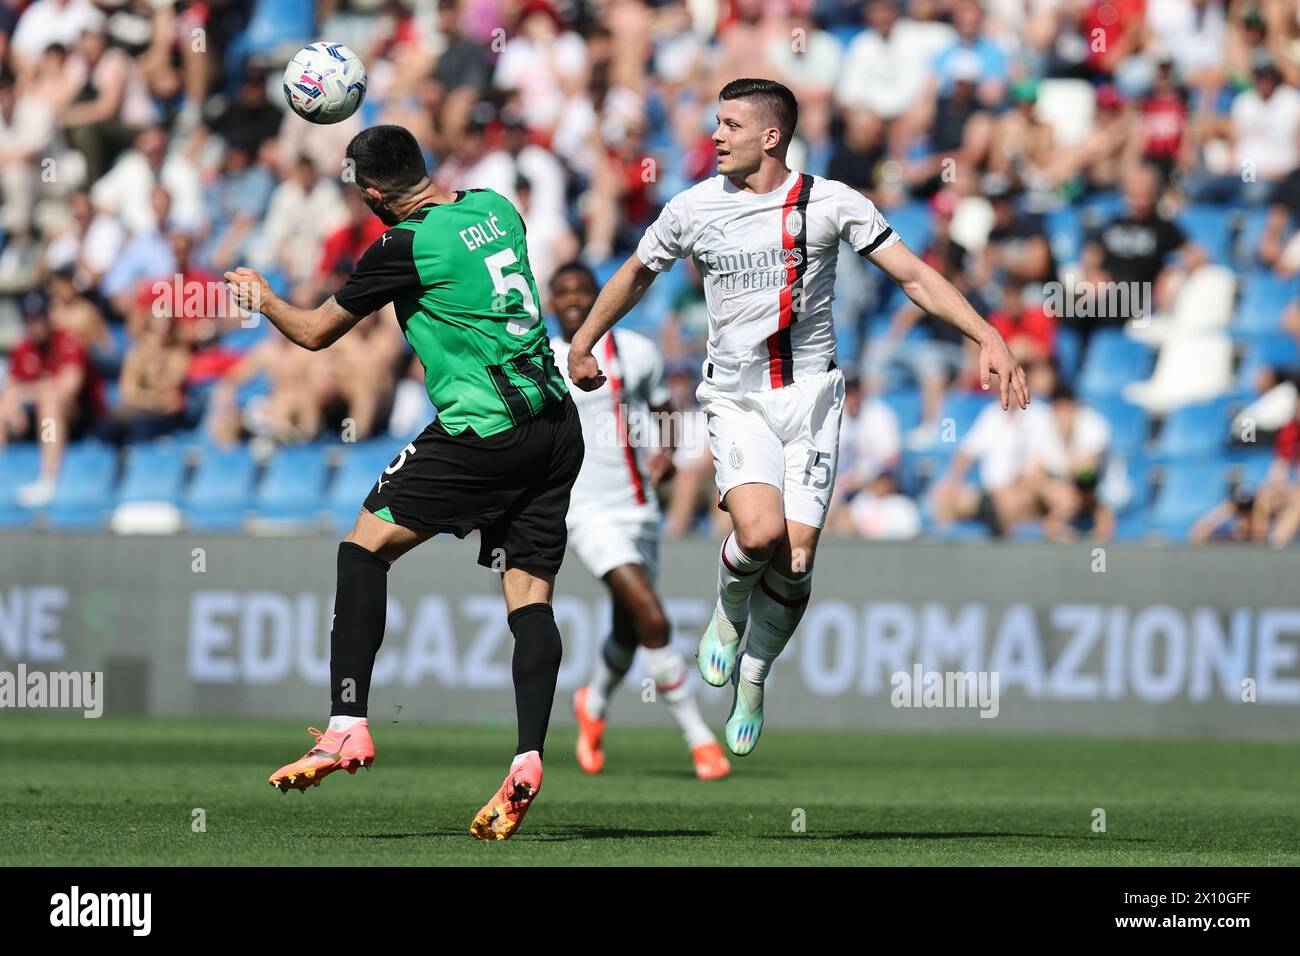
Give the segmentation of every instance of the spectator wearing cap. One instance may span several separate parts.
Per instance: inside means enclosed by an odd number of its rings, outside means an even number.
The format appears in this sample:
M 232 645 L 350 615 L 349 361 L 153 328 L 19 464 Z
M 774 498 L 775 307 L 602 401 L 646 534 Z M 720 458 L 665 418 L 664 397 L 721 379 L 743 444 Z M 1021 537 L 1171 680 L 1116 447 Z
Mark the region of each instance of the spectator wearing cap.
M 993 40 L 984 33 L 984 11 L 979 0 L 955 0 L 952 9 L 952 21 L 958 35 L 954 43 L 936 57 L 932 69 L 938 84 L 938 96 L 950 95 L 956 83 L 968 81 L 976 83 L 977 99 L 981 106 L 991 109 L 999 107 L 1003 100 L 1009 75 L 1009 63 L 1005 51 Z
M 909 119 L 910 128 L 928 130 L 928 155 L 907 165 L 906 176 L 908 183 L 919 191 L 930 191 L 950 182 L 969 192 L 978 181 L 978 172 L 986 163 L 992 144 L 994 117 L 981 103 L 978 89 L 982 66 L 977 53 L 962 46 L 956 46 L 947 62 L 943 91 L 935 97 L 926 96 Z
M 1230 164 L 1222 170 L 1202 172 L 1189 187 L 1193 200 L 1203 202 L 1230 202 L 1237 199 L 1253 204 L 1266 203 L 1276 184 L 1300 164 L 1300 90 L 1283 83 L 1280 71 L 1269 54 L 1261 50 L 1252 60 L 1254 87 L 1238 94 L 1232 104 L 1227 133 L 1231 150 Z
M 1051 181 L 1049 169 L 1057 154 L 1055 147 L 1055 132 L 1051 124 L 1040 119 L 1036 112 L 1038 81 L 1024 77 L 1010 86 L 1011 108 L 1000 114 L 996 121 L 988 163 L 989 170 L 1026 189 L 1041 193 L 1052 191 L 1057 184 Z
M 38 480 L 18 489 L 18 502 L 28 508 L 42 507 L 51 501 L 66 445 L 93 425 L 104 409 L 101 381 L 87 357 L 86 349 L 73 333 L 54 328 L 44 293 L 32 291 L 21 300 L 26 333 L 9 355 L 9 376 L 0 395 L 0 449 L 8 440 L 30 438 L 40 441 L 40 470 Z

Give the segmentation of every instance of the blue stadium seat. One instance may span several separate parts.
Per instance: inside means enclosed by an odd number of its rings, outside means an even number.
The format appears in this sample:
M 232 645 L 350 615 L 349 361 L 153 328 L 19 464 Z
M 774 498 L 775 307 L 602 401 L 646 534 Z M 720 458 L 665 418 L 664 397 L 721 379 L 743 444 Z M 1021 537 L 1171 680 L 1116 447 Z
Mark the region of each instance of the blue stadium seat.
M 1076 329 L 1058 324 L 1055 340 L 1054 354 L 1062 379 L 1068 382 L 1073 382 L 1078 374 L 1082 358 L 1082 337 Z
M 1235 482 L 1239 482 L 1253 490 L 1258 489 L 1275 459 L 1274 451 L 1268 448 L 1252 448 L 1234 452 L 1230 457 L 1231 461 L 1230 477 Z
M 1128 402 L 1118 395 L 1103 395 L 1087 401 L 1086 405 L 1101 414 L 1111 426 L 1111 450 L 1127 456 L 1137 455 L 1141 453 L 1149 437 L 1150 423 L 1146 410 Z
M 8 445 L 0 455 L 0 528 L 26 528 L 31 525 L 35 516 L 33 512 L 18 505 L 15 496 L 18 488 L 37 479 L 39 475 L 39 448 L 33 443 L 17 443 Z
M 910 202 L 904 205 L 883 211 L 887 221 L 908 247 L 914 250 L 922 250 L 928 241 L 931 228 L 931 217 L 927 205 L 922 202 Z
M 1298 286 L 1294 279 L 1280 279 L 1269 270 L 1257 269 L 1240 276 L 1241 295 L 1232 324 L 1232 332 L 1241 335 L 1280 332 L 1282 314 L 1286 306 L 1297 296 Z
M 932 525 L 927 528 L 927 535 L 935 540 L 944 541 L 978 541 L 992 539 L 992 533 L 988 526 L 982 522 L 972 521 L 960 521 L 946 527 Z
M 1185 540 L 1194 522 L 1221 501 L 1227 493 L 1226 474 L 1226 462 L 1219 457 L 1201 461 L 1180 463 L 1167 468 L 1150 517 L 1151 529 L 1172 540 Z
M 1147 378 L 1150 374 L 1154 359 L 1151 349 L 1145 344 L 1131 340 L 1120 329 L 1102 329 L 1093 334 L 1076 384 L 1079 394 L 1089 400 L 1102 396 L 1120 394 L 1125 384 Z
M 192 530 L 209 531 L 238 530 L 252 499 L 256 470 L 256 465 L 248 449 L 244 445 L 228 450 L 211 448 L 204 451 L 189 489 L 182 499 L 186 520 Z
M 878 398 L 892 409 L 898 420 L 899 426 L 904 434 L 918 426 L 921 421 L 921 399 L 918 390 L 895 390 L 883 393 Z
M 1083 222 L 1086 229 L 1095 229 L 1124 213 L 1125 205 L 1122 195 L 1115 191 L 1097 191 L 1089 194 L 1082 199 L 1079 205 Z
M 1229 433 L 1229 399 L 1221 398 L 1181 406 L 1169 414 L 1162 424 L 1155 447 L 1155 454 L 1158 459 L 1168 461 L 1208 457 L 1224 451 Z
M 979 414 L 997 399 L 992 392 L 986 394 L 961 391 L 949 391 L 945 395 L 940 417 L 941 429 L 945 419 L 952 418 L 955 428 L 955 445 L 959 445 L 965 438 Z
M 256 498 L 255 513 L 260 518 L 297 522 L 308 522 L 323 509 L 327 471 L 326 446 L 312 444 L 282 448 L 271 458 Z
M 1254 269 L 1259 265 L 1258 252 L 1259 242 L 1268 218 L 1269 209 L 1265 207 L 1244 209 L 1241 214 L 1240 229 L 1236 238 L 1233 254 L 1233 261 L 1240 270 L 1247 271 Z
M 1071 205 L 1067 205 L 1046 215 L 1047 232 L 1053 256 L 1058 265 L 1077 262 L 1081 254 L 1084 240 L 1084 231 L 1082 215 L 1078 207 Z
M 92 529 L 102 527 L 114 502 L 113 494 L 118 468 L 118 454 L 115 448 L 96 442 L 85 442 L 69 447 L 63 459 L 52 502 L 45 510 L 46 519 L 51 527 L 63 529 Z
M 1188 239 L 1205 249 L 1213 262 L 1229 265 L 1231 259 L 1231 245 L 1233 218 L 1236 214 L 1233 210 L 1218 206 L 1197 204 L 1189 206 L 1178 216 L 1177 222 L 1187 235 Z
M 344 447 L 343 457 L 326 496 L 326 508 L 332 525 L 342 533 L 351 529 L 364 500 L 378 477 L 397 455 L 400 446 L 397 441 L 381 438 Z
M 1255 333 L 1242 342 L 1242 356 L 1237 375 L 1237 387 L 1244 392 L 1253 392 L 1255 374 L 1265 367 L 1283 370 L 1300 370 L 1300 347 L 1295 338 L 1283 332 Z
M 118 498 L 119 503 L 145 502 L 158 502 L 179 503 L 186 471 L 186 448 L 177 441 L 166 440 L 131 446 L 127 454 L 126 467 Z

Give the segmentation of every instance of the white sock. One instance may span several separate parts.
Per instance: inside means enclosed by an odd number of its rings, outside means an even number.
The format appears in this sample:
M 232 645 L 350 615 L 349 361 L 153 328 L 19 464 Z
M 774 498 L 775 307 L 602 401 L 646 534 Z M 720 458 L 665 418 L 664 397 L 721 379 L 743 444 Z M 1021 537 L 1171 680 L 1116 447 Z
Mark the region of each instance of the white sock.
M 516 755 L 511 762 L 510 770 L 513 771 L 519 767 L 523 763 L 525 759 L 531 755 L 536 755 L 540 761 L 540 755 L 538 751 L 534 750 L 530 750 L 521 754 Z
M 688 681 L 689 673 L 682 654 L 669 645 L 661 648 L 643 648 L 642 653 L 647 672 L 655 682 L 657 694 L 662 698 L 691 748 L 714 741 L 714 736 L 702 717 Z
M 802 617 L 807 605 L 811 587 L 811 574 L 807 573 L 793 578 L 784 576 L 769 568 L 763 573 L 761 585 L 754 593 L 752 600 L 752 617 L 744 655 L 740 662 L 740 677 L 751 684 L 761 684 L 766 678 L 771 664 L 782 652 Z
M 718 607 L 720 613 L 735 624 L 742 626 L 749 616 L 750 595 L 769 559 L 751 557 L 739 547 L 732 532 L 724 540 L 720 552 L 718 593 L 719 591 Z M 743 627 L 737 626 L 738 630 L 743 631 Z
M 589 716 L 597 720 L 604 719 L 608 704 L 608 698 L 621 682 L 630 668 L 635 654 L 635 648 L 627 648 L 616 642 L 611 634 L 605 639 L 595 667 L 587 685 L 588 692 L 586 708 Z
M 354 725 L 358 723 L 366 723 L 368 718 L 340 715 L 332 715 L 330 719 L 328 729 L 332 731 L 345 731 L 349 729 Z

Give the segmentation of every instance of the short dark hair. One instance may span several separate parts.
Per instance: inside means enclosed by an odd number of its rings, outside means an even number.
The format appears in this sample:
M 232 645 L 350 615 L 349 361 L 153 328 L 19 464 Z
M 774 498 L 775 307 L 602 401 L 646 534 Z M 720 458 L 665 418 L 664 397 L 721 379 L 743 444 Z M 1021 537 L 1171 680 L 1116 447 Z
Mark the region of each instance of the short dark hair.
M 571 260 L 556 268 L 551 275 L 550 283 L 552 287 L 561 276 L 567 273 L 578 273 L 587 279 L 593 290 L 599 290 L 599 284 L 596 276 L 591 268 L 579 260 Z
M 719 95 L 719 100 L 753 99 L 758 101 L 762 109 L 774 117 L 776 126 L 780 130 L 784 144 L 788 144 L 793 136 L 798 120 L 798 106 L 797 99 L 789 88 L 776 81 L 762 79 L 740 78 L 725 84 Z
M 395 125 L 379 125 L 362 131 L 349 142 L 345 157 L 352 162 L 357 184 L 363 187 L 372 187 L 386 193 L 403 193 L 416 187 L 426 175 L 424 155 L 414 136 L 405 128 Z

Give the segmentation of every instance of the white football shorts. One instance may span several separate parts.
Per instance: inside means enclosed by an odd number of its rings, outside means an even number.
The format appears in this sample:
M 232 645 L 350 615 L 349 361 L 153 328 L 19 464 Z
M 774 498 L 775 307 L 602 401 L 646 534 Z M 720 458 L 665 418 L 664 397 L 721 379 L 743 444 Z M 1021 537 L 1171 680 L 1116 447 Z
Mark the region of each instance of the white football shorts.
M 770 484 L 781 491 L 786 518 L 817 528 L 823 527 L 835 482 L 839 447 L 839 434 L 845 394 L 843 373 L 836 367 L 777 389 L 726 390 L 705 379 L 695 393 L 706 415 L 719 497 L 724 505 L 727 493 L 736 486 L 748 483 Z

